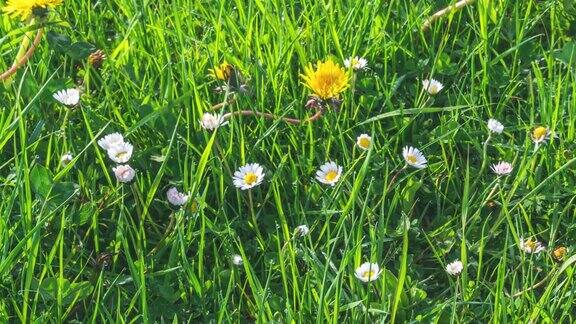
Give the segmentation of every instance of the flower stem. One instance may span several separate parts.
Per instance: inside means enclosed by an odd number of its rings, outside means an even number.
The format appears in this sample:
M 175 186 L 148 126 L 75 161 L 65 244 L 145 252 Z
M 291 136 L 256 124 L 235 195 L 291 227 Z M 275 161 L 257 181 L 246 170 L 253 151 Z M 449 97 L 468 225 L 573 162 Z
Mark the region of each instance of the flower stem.
M 318 109 L 316 113 L 312 116 L 303 120 L 297 119 L 296 118 L 280 117 L 270 113 L 265 113 L 248 110 L 237 111 L 228 113 L 223 116 L 224 119 L 228 119 L 234 116 L 240 115 L 247 116 L 258 116 L 263 117 L 269 119 L 280 119 L 285 122 L 296 125 L 315 121 L 321 118 L 323 114 L 323 109 Z
M 456 3 L 445 8 L 437 12 L 425 20 L 425 21 L 422 26 L 422 30 L 425 31 L 429 28 L 430 28 L 431 24 L 435 21 L 449 13 L 456 11 L 474 2 L 474 0 L 461 0 Z
M 249 189 L 249 203 L 252 220 L 253 225 L 256 232 L 257 237 L 257 241 L 259 242 L 260 247 L 262 251 L 265 251 L 264 244 L 264 240 L 260 231 L 259 228 L 256 217 L 253 204 L 252 191 L 253 190 Z
M 405 170 L 407 166 L 405 164 L 405 166 L 398 170 L 394 175 L 390 181 L 387 189 L 386 192 L 389 192 L 391 189 L 398 176 L 399 176 L 401 172 Z
M 36 48 L 40 42 L 42 38 L 44 32 L 44 28 L 40 28 L 37 32 L 36 36 L 32 44 L 28 49 L 24 55 L 18 60 L 18 58 L 11 67 L 0 75 L 0 81 L 5 81 L 11 76 L 22 66 L 27 63 L 34 53 Z M 23 39 L 22 44 L 23 46 L 25 42 L 30 42 L 26 34 Z M 22 52 L 22 45 L 21 50 Z

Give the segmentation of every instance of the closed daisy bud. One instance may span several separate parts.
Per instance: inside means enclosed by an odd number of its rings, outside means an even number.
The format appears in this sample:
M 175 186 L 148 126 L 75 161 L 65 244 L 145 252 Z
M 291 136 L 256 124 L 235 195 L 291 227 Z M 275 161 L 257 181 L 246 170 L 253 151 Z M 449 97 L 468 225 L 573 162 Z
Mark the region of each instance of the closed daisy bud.
M 422 84 L 424 88 L 429 94 L 433 96 L 437 94 L 442 90 L 444 86 L 438 81 L 434 79 L 426 79 L 422 81 Z
M 208 113 L 204 113 L 202 118 L 200 122 L 202 127 L 205 129 L 209 130 L 213 130 L 228 123 L 223 117 L 223 115 L 220 115 Z
M 494 119 L 489 119 L 487 123 L 487 126 L 490 132 L 499 134 L 503 132 L 504 126 L 498 120 Z
M 534 129 L 531 134 L 533 142 L 536 144 L 539 144 L 546 141 L 549 137 L 550 133 L 549 129 L 547 127 L 539 126 Z
M 63 155 L 62 154 L 60 161 L 62 167 L 65 167 L 72 161 L 73 157 L 71 153 L 67 153 Z
M 454 261 L 446 265 L 446 272 L 451 275 L 453 276 L 457 276 L 462 272 L 463 268 L 463 264 L 461 261 L 457 260 Z
M 369 282 L 374 281 L 378 279 L 382 271 L 376 263 L 365 262 L 357 268 L 356 268 L 355 272 L 355 276 L 360 280 L 363 282 Z
M 114 133 L 107 135 L 102 138 L 98 140 L 98 144 L 102 149 L 107 150 L 114 146 L 124 143 L 124 139 L 122 135 L 119 133 Z
M 319 170 L 316 173 L 316 178 L 319 182 L 333 186 L 339 181 L 341 174 L 343 169 L 334 162 L 330 161 L 321 166 Z
M 568 251 L 568 250 L 566 247 L 562 246 L 558 247 L 553 251 L 553 256 L 556 261 L 563 261 Z
M 501 162 L 492 165 L 491 168 L 494 173 L 500 176 L 508 175 L 512 172 L 513 168 L 511 164 L 510 163 L 501 161 Z
M 295 234 L 300 237 L 306 236 L 309 232 L 310 231 L 307 225 L 298 225 L 295 230 Z
M 351 68 L 355 70 L 361 70 L 366 68 L 367 64 L 367 60 L 364 58 L 356 56 L 357 57 L 351 57 L 347 59 L 344 60 L 344 66 L 347 68 Z
M 123 143 L 115 145 L 109 148 L 107 152 L 110 159 L 115 162 L 118 163 L 125 163 L 129 161 L 132 155 L 133 149 L 133 147 L 130 143 L 124 142 Z
M 263 181 L 264 175 L 263 169 L 257 162 L 252 164 L 248 164 L 241 167 L 234 173 L 233 180 L 234 185 L 242 190 L 247 190 L 259 185 Z
M 407 164 L 416 168 L 421 169 L 425 168 L 427 164 L 427 160 L 421 152 L 421 151 L 416 148 L 407 146 L 403 148 L 403 157 Z
M 536 240 L 534 240 L 530 238 L 526 240 L 524 238 L 520 238 L 520 246 L 519 244 L 520 249 L 526 253 L 538 253 L 544 250 L 545 250 L 545 248 L 542 244 L 542 243 Z
M 370 147 L 372 142 L 372 138 L 367 134 L 361 134 L 361 135 L 357 137 L 357 142 L 356 142 L 358 146 L 359 147 L 364 150 L 368 150 Z
M 231 260 L 233 264 L 237 266 L 241 266 L 243 264 L 243 260 L 241 256 L 237 254 L 236 254 L 232 256 Z
M 190 196 L 183 193 L 180 193 L 174 186 L 167 191 L 167 198 L 170 203 L 175 206 L 180 206 L 184 205 L 188 201 L 189 197 Z
M 79 90 L 75 88 L 70 88 L 72 89 L 67 89 L 59 91 L 53 94 L 53 98 L 62 104 L 67 106 L 69 107 L 73 107 L 77 105 L 79 103 L 80 99 L 80 92 Z
M 119 165 L 117 166 L 112 169 L 115 175 L 117 180 L 122 183 L 126 183 L 132 181 L 132 180 L 135 176 L 136 172 L 131 166 L 127 165 Z

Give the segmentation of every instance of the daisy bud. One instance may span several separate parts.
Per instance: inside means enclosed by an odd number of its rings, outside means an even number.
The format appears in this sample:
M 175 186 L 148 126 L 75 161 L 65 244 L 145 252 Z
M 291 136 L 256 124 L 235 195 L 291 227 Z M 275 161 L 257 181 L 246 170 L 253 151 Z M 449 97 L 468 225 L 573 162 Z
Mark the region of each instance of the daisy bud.
M 300 225 L 296 227 L 295 234 L 300 237 L 306 236 L 309 232 L 310 231 L 307 225 Z
M 446 268 L 446 272 L 451 275 L 453 276 L 457 276 L 462 272 L 463 268 L 463 264 L 461 261 L 457 260 L 455 260 L 447 265 Z
M 132 180 L 135 176 L 136 172 L 131 166 L 127 165 L 119 165 L 117 166 L 112 169 L 115 175 L 117 180 L 122 183 L 126 183 L 132 181 Z
M 232 256 L 231 260 L 233 264 L 237 266 L 241 266 L 243 264 L 243 260 L 241 256 L 237 254 L 236 254 Z
M 189 197 L 190 196 L 183 193 L 180 193 L 174 186 L 167 191 L 167 198 L 170 203 L 175 206 L 180 206 L 184 205 L 188 201 Z
M 61 156 L 60 162 L 62 167 L 66 167 L 72 160 L 73 158 L 72 154 L 68 152 L 68 153 L 65 154 Z
M 365 283 L 377 280 L 379 277 L 382 271 L 376 263 L 375 263 L 366 262 L 361 265 L 355 270 L 355 276 L 360 280 Z

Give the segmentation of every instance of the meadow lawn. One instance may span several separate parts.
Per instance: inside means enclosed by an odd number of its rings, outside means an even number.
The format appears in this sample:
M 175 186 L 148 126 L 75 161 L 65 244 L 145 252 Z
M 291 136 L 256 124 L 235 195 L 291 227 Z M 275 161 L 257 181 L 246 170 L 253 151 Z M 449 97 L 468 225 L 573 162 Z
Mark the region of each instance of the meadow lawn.
M 433 16 L 456 0 L 90 0 L 0 0 L 0 322 L 53 323 L 171 322 L 352 323 L 576 323 L 576 153 L 576 3 L 572 0 L 461 0 L 455 9 Z

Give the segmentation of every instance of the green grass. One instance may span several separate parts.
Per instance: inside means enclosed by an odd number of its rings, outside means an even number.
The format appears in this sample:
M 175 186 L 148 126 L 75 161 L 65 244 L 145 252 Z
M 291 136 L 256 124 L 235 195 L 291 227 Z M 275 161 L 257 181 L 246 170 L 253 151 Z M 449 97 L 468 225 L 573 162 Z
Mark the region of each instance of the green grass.
M 427 32 L 420 28 L 425 19 L 451 1 L 237 0 L 160 0 L 156 1 L 104 0 L 100 1 L 66 1 L 52 13 L 46 36 L 30 62 L 0 92 L 0 322 L 267 322 L 300 323 L 390 322 L 567 323 L 576 321 L 575 271 L 576 227 L 576 6 L 569 0 L 481 0 L 435 22 Z M 211 106 L 226 101 L 226 94 L 213 91 L 219 84 L 208 71 L 227 59 L 245 76 L 248 89 L 223 111 L 251 110 L 304 119 L 314 113 L 305 107 L 309 93 L 299 76 L 307 65 L 330 57 L 340 63 L 353 54 L 367 58 L 370 69 L 354 73 L 352 86 L 343 93 L 340 111 L 329 111 L 318 122 L 294 126 L 278 120 L 237 116 L 215 133 L 201 129 L 199 119 Z M 138 171 L 135 182 L 119 185 L 112 172 L 113 163 L 95 141 L 116 130 L 135 146 L 130 164 Z M 27 26 L 2 14 L 0 21 L 0 70 L 7 70 L 16 55 Z M 259 163 L 265 167 L 265 181 L 250 192 L 234 188 L 231 173 L 246 163 Z M 81 106 L 70 111 L 52 99 L 52 92 L 81 83 L 83 91 Z M 331 159 L 345 168 L 342 179 L 332 188 L 313 179 L 318 167 Z M 406 144 L 421 148 L 430 163 L 425 170 L 403 169 L 402 149 Z M 354 277 L 354 268 L 370 260 L 384 269 L 378 281 L 367 284 Z M 192 200 L 181 211 L 168 203 L 165 192 L 172 186 L 192 194 Z M 520 238 L 535 237 L 548 247 L 540 254 L 524 254 L 518 247 Z M 529 134 L 538 124 L 551 128 L 552 138 L 536 150 Z M 442 81 L 446 88 L 433 98 L 423 91 L 421 80 L 430 76 Z M 515 170 L 509 177 L 496 178 L 488 166 L 501 160 L 512 162 Z M 91 67 L 85 56 L 97 47 L 109 56 L 100 70 Z M 496 118 L 506 126 L 503 134 L 493 135 L 485 147 L 487 118 Z M 463 261 L 466 270 L 458 277 L 449 276 L 443 268 L 457 258 Z M 366 153 L 355 146 L 357 135 L 371 133 L 375 145 Z M 564 261 L 556 262 L 550 253 L 558 246 L 569 247 Z M 293 232 L 301 223 L 310 226 L 310 234 L 300 239 Z M 69 151 L 75 156 L 71 164 L 62 168 L 59 157 Z M 245 261 L 241 267 L 230 262 L 235 253 Z

